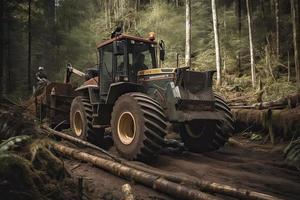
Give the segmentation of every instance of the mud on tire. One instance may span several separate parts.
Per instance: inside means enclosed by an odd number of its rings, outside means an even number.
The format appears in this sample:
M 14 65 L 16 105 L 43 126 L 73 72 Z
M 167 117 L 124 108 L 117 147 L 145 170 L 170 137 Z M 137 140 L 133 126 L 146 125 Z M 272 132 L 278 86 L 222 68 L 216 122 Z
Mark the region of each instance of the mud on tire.
M 111 120 L 111 126 L 114 143 L 119 153 L 128 160 L 140 160 L 147 161 L 156 156 L 164 145 L 164 138 L 166 134 L 166 118 L 160 105 L 156 101 L 144 94 L 133 92 L 135 93 L 130 93 L 120 96 L 114 105 Z
M 70 125 L 73 131 L 75 137 L 88 141 L 94 144 L 99 145 L 101 146 L 102 144 L 103 139 L 105 130 L 103 129 L 96 129 L 92 127 L 92 106 L 89 101 L 89 99 L 81 96 L 75 98 L 72 102 L 70 112 Z

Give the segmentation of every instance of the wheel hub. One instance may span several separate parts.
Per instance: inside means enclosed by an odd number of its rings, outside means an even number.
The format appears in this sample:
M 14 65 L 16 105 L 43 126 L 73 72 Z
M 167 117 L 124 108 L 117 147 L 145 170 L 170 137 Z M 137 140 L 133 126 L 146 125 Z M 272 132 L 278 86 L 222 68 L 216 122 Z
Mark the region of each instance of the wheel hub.
M 73 120 L 73 125 L 76 136 L 80 137 L 82 135 L 83 131 L 83 123 L 81 114 L 78 110 L 77 112 L 75 112 Z
M 203 122 L 199 121 L 191 121 L 193 122 L 189 122 L 185 123 L 184 128 L 185 126 L 186 131 L 190 137 L 195 138 L 197 138 L 204 134 L 205 131 L 208 131 L 208 125 L 209 127 L 208 123 L 209 124 L 207 121 L 205 125 L 204 126 Z
M 128 145 L 132 143 L 135 137 L 136 133 L 136 124 L 134 116 L 129 112 L 123 112 L 120 116 L 118 120 L 118 136 L 120 140 L 123 144 Z

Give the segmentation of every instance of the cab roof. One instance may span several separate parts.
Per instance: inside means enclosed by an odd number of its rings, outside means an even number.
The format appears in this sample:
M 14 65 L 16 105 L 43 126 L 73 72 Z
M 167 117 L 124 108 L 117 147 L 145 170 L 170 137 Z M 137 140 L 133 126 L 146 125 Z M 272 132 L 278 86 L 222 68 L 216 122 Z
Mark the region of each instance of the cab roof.
M 125 39 L 129 39 L 131 40 L 143 42 L 153 44 L 157 44 L 157 42 L 156 41 L 148 40 L 150 39 L 135 36 L 131 36 L 126 34 L 121 34 L 117 36 L 108 40 L 103 41 L 103 42 L 97 44 L 97 47 L 98 49 L 104 46 L 113 42 L 113 41 L 117 41 Z

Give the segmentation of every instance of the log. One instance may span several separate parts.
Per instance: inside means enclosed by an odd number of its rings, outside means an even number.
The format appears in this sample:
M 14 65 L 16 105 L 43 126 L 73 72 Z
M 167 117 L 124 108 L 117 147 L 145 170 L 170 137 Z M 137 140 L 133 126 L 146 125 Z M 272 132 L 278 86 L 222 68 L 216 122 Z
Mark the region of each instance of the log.
M 114 156 L 112 158 L 116 161 L 128 167 L 138 170 L 161 177 L 173 182 L 183 184 L 189 184 L 197 186 L 201 190 L 209 192 L 216 193 L 242 199 L 259 200 L 264 200 L 277 199 L 269 195 L 264 194 L 244 189 L 240 189 L 229 186 L 211 182 L 206 181 L 202 181 L 193 177 L 177 176 L 168 172 L 157 169 L 152 169 L 148 167 L 144 167 Z M 94 145 L 87 142 L 60 132 L 51 129 L 46 126 L 41 127 L 50 133 L 71 141 L 78 143 L 97 150 L 101 149 L 100 153 L 101 152 L 106 152 L 106 151 L 97 146 Z
M 235 131 L 236 133 L 248 131 L 256 132 L 269 133 L 271 137 L 281 137 L 287 140 L 300 135 L 300 107 L 297 107 L 293 109 L 275 110 L 269 110 L 271 109 L 266 110 L 244 109 L 233 109 L 231 110 L 234 116 L 235 120 Z
M 124 184 L 122 187 L 122 191 L 124 195 L 124 200 L 135 200 L 132 190 L 132 187 L 128 184 Z
M 206 200 L 210 199 L 213 200 L 217 200 L 218 198 L 208 194 L 199 191 L 194 189 L 190 189 L 184 186 L 167 180 L 161 177 L 155 175 L 131 168 L 117 162 L 103 158 L 94 156 L 92 155 L 64 145 L 52 142 L 52 145 L 55 150 L 67 156 L 83 161 L 93 164 L 98 167 L 115 175 L 120 176 L 132 181 L 151 187 L 156 190 L 167 194 L 176 198 L 191 200 Z
M 279 100 L 266 102 L 257 103 L 250 105 L 241 105 L 237 103 L 233 103 L 229 104 L 230 107 L 234 109 L 256 109 L 260 110 L 267 109 L 273 109 L 296 108 L 299 104 L 300 106 L 300 93 L 295 93 L 297 94 L 290 95 L 286 97 L 278 99 Z
M 122 159 L 120 159 L 107 151 L 95 145 L 88 142 L 72 136 L 58 131 L 56 131 L 52 129 L 45 125 L 41 125 L 41 132 L 44 133 L 48 134 L 49 133 L 59 137 L 75 143 L 80 144 L 93 149 L 97 150 L 113 159 L 119 162 L 122 162 Z M 47 132 L 43 132 L 44 129 Z
M 253 97 L 254 94 L 249 94 L 251 95 L 246 95 L 237 97 L 230 99 L 227 100 L 227 101 L 229 104 L 237 102 L 243 102 L 249 100 L 249 98 Z

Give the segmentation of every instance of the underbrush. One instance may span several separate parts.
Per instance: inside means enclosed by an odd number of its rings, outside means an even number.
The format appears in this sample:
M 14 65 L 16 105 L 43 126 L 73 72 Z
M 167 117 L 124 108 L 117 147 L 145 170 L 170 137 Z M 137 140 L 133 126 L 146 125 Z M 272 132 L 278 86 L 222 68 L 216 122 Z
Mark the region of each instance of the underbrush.
M 8 200 L 30 200 L 34 199 L 51 200 L 57 200 L 79 199 L 78 187 L 76 183 L 66 170 L 63 162 L 51 149 L 50 140 L 43 138 L 39 135 L 35 125 L 30 118 L 24 115 L 24 110 L 18 109 L 12 109 L 8 111 L 0 111 L 0 141 L 2 141 L 0 144 L 0 190 L 1 198 Z

